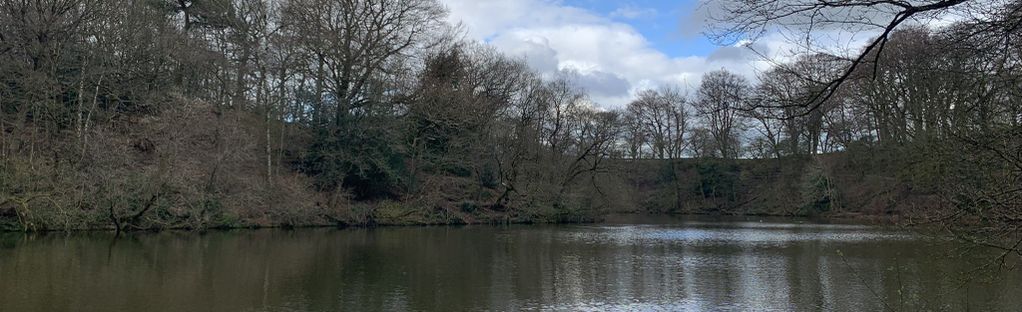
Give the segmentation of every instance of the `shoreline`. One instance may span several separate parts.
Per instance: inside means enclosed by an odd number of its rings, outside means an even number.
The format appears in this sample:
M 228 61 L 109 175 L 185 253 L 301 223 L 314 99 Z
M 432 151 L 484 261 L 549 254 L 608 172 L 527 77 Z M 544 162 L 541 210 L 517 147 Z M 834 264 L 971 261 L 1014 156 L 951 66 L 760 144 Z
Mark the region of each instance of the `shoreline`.
M 823 216 L 803 216 L 758 213 L 744 214 L 683 213 L 612 212 L 595 217 L 590 220 L 577 222 L 541 222 L 522 220 L 507 222 L 424 222 L 420 223 L 400 222 L 379 222 L 371 224 L 346 224 L 342 223 L 328 224 L 276 225 L 222 226 L 209 227 L 200 229 L 183 227 L 173 227 L 149 229 L 139 229 L 123 230 L 119 233 L 145 233 L 178 232 L 201 233 L 216 231 L 278 229 L 285 230 L 334 228 L 341 229 L 359 228 L 363 229 L 400 227 L 472 226 L 549 225 L 590 224 L 613 224 L 622 223 L 608 220 L 615 218 L 641 218 L 645 217 L 658 218 L 666 217 L 678 219 L 693 218 L 735 219 L 744 218 L 768 218 L 774 220 L 803 221 L 822 224 L 851 224 L 877 226 L 917 227 L 921 225 L 900 224 L 901 216 L 881 216 L 856 213 L 846 213 Z M 83 233 L 118 232 L 113 228 L 87 228 L 85 229 L 49 229 L 24 231 L 18 230 L 0 230 L 0 234 L 19 233 L 31 234 L 64 232 L 65 233 Z

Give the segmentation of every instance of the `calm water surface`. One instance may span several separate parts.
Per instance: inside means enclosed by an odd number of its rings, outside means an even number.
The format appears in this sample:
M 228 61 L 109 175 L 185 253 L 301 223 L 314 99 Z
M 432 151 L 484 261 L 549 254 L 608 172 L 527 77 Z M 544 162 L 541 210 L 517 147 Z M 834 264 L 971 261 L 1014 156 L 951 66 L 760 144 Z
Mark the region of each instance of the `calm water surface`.
M 879 227 L 743 219 L 727 221 L 679 218 L 658 218 L 591 225 L 561 225 L 380 228 L 376 229 L 250 230 L 200 234 L 184 233 L 134 234 L 118 239 L 104 233 L 29 235 L 0 233 L 0 311 L 481 311 L 485 310 L 790 311 L 964 310 L 991 311 L 1022 311 L 1022 273 L 1001 271 L 992 278 L 969 271 L 990 259 L 992 253 L 969 249 L 947 240 Z

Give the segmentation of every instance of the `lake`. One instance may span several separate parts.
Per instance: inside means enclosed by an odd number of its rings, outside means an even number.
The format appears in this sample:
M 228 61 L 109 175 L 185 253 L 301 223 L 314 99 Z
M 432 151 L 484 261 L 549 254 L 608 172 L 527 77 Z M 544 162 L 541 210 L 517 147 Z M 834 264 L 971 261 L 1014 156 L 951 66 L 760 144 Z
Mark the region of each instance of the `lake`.
M 111 233 L 0 234 L 0 311 L 508 311 L 527 310 L 750 311 L 811 311 L 946 310 L 1019 311 L 1022 307 L 1022 274 L 1017 271 L 973 271 L 991 260 L 996 254 L 945 239 L 892 228 L 846 224 L 822 224 L 799 220 L 762 220 L 758 218 L 713 219 L 689 217 L 635 217 L 619 217 L 602 224 L 432 227 L 390 227 L 364 229 L 237 230 L 233 231 L 134 233 L 115 239 Z

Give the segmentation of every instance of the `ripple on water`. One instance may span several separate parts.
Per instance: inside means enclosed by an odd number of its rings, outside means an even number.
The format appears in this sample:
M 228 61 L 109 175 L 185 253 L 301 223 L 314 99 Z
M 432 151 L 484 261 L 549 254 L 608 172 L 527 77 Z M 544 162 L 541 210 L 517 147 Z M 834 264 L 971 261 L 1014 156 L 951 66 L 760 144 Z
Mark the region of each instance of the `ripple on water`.
M 851 243 L 875 241 L 902 241 L 925 240 L 925 237 L 902 231 L 885 230 L 880 228 L 860 225 L 796 224 L 744 222 L 736 226 L 729 224 L 724 226 L 714 223 L 691 222 L 677 225 L 621 225 L 579 226 L 581 230 L 561 233 L 564 239 L 589 244 L 637 245 L 679 244 L 690 245 L 733 245 L 746 247 L 765 246 L 782 246 L 797 243 L 811 242 L 834 243 Z

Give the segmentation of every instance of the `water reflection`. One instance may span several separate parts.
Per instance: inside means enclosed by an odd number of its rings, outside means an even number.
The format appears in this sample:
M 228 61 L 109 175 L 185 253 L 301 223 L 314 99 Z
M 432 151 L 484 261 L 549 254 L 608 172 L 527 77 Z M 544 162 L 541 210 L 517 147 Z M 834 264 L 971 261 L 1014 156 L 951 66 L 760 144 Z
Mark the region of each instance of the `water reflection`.
M 502 227 L 438 227 L 287 231 L 271 230 L 221 232 L 202 235 L 183 233 L 135 234 L 116 241 L 106 234 L 50 235 L 0 235 L 0 311 L 304 311 L 371 310 L 377 311 L 572 310 L 732 310 L 736 311 L 849 310 L 1017 310 L 1022 304 L 1016 293 L 1022 282 L 1018 272 L 1003 274 L 1001 279 L 963 284 L 956 280 L 987 255 L 975 254 L 965 258 L 942 257 L 943 251 L 956 247 L 953 242 L 867 226 L 745 222 L 674 221 L 643 225 L 522 226 Z

